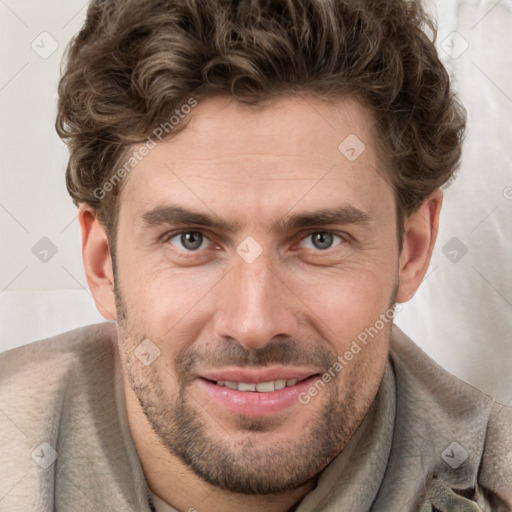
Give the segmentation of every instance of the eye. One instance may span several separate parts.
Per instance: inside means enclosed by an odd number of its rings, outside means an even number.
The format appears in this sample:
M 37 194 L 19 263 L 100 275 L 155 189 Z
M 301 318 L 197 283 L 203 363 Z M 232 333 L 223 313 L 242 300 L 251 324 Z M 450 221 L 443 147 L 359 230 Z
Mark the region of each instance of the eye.
M 174 246 L 181 250 L 190 251 L 197 251 L 205 248 L 208 246 L 209 240 L 201 232 L 195 231 L 184 231 L 171 236 L 168 238 L 168 242 Z
M 343 242 L 343 238 L 333 233 L 327 232 L 314 232 L 302 239 L 299 245 L 304 248 L 310 249 L 321 250 L 327 250 Z

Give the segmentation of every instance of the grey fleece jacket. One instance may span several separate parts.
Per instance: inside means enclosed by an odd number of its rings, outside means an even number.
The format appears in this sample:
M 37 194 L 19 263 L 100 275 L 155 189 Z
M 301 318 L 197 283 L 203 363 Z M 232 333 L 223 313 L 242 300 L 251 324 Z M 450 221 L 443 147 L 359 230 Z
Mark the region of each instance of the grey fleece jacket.
M 367 415 L 346 447 L 323 471 L 316 487 L 294 508 L 294 512 L 391 512 L 512 511 L 512 409 L 502 406 L 445 371 L 430 359 L 397 328 L 393 327 L 391 351 L 381 387 Z M 119 362 L 117 357 L 115 324 L 106 323 L 85 327 L 0 354 L 0 512 L 148 512 L 152 511 L 147 484 L 128 428 Z

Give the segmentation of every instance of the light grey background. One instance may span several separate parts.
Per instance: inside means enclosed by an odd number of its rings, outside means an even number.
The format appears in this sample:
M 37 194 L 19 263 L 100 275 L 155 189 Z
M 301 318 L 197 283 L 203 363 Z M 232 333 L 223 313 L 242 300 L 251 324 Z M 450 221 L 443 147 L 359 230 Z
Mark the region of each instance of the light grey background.
M 512 153 L 512 0 L 438 0 L 429 2 L 429 8 L 437 12 L 439 23 L 438 50 L 454 78 L 454 84 L 469 112 L 469 133 L 465 147 L 462 168 L 456 181 L 446 192 L 438 243 L 429 272 L 419 292 L 398 317 L 397 322 L 422 348 L 448 370 L 507 404 L 512 405 Z M 75 0 L 0 0 L 0 110 L 1 157 L 0 162 L 0 351 L 101 319 L 88 292 L 80 256 L 80 239 L 75 209 L 66 191 L 64 181 L 66 150 L 53 130 L 59 65 L 64 47 L 83 22 L 87 3 Z

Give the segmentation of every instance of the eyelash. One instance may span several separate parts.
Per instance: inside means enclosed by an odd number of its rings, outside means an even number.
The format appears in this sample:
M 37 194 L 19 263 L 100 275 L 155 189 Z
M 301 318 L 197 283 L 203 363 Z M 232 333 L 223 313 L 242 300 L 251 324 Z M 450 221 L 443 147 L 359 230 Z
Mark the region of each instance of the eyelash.
M 324 250 L 316 249 L 306 249 L 310 257 L 319 258 L 347 242 L 349 237 L 346 233 L 342 233 L 326 230 L 320 230 L 316 229 L 303 233 L 296 245 L 312 235 L 320 233 L 324 233 L 332 235 L 341 239 L 339 243 L 333 247 Z M 195 232 L 204 236 L 210 243 L 214 243 L 206 233 L 199 229 L 189 229 L 185 230 L 180 230 L 168 233 L 162 238 L 162 242 L 169 243 L 171 239 L 179 235 Z M 177 250 L 181 256 L 188 258 L 193 257 L 204 250 L 190 251 L 183 250 L 181 251 Z

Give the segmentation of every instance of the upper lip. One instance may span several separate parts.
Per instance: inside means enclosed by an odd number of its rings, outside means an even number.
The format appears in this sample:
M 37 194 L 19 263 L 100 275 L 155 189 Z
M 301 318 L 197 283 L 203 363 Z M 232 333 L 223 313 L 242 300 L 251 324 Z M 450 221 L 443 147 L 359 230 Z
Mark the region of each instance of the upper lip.
M 283 380 L 297 379 L 299 381 L 303 380 L 318 373 L 317 371 L 290 367 L 279 367 L 246 369 L 248 368 L 232 368 L 220 370 L 214 370 L 205 372 L 198 375 L 198 376 L 211 381 L 224 381 L 250 383 L 258 384 L 259 383 L 273 381 L 282 379 Z

